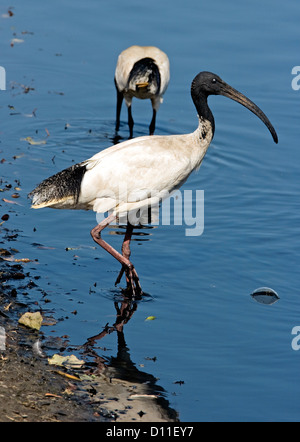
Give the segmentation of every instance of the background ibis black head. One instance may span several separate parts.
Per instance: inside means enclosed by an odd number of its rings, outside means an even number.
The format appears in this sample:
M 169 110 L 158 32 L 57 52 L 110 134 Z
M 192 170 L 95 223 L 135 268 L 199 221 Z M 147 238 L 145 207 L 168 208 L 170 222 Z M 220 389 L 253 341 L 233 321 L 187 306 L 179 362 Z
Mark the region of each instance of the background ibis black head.
M 209 120 L 211 123 L 214 131 L 214 119 L 212 113 L 207 104 L 207 97 L 210 95 L 223 95 L 243 105 L 260 118 L 269 130 L 275 143 L 278 143 L 278 138 L 274 128 L 267 117 L 258 106 L 244 95 L 226 83 L 217 75 L 210 72 L 203 71 L 196 76 L 192 82 L 191 89 L 191 95 L 199 116 Z

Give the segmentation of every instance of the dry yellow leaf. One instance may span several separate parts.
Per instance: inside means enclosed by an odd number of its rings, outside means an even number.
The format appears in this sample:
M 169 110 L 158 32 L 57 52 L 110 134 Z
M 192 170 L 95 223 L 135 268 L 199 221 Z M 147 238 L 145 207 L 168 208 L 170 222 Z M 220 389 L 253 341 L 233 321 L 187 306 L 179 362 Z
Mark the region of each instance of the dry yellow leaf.
M 55 372 L 61 375 L 70 379 L 76 380 L 80 381 L 81 379 L 79 377 L 72 375 L 69 374 L 59 370 Z
M 26 141 L 31 145 L 42 145 L 46 144 L 46 140 L 41 140 L 35 141 L 32 137 L 28 136 L 29 137 L 19 139 L 22 141 Z

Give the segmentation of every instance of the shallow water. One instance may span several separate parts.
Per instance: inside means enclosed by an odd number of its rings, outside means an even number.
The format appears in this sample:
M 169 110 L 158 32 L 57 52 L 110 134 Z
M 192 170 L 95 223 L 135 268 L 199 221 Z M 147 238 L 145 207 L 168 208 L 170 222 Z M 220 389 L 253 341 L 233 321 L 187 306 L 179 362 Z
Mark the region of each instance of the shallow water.
M 234 102 L 222 97 L 209 97 L 216 122 L 215 137 L 199 172 L 192 174 L 182 190 L 205 190 L 205 226 L 202 236 L 186 237 L 185 226 L 172 225 L 143 230 L 144 236 L 137 235 L 132 245 L 132 257 L 147 296 L 138 302 L 136 311 L 123 329 L 131 361 L 156 378 L 172 408 L 178 411 L 180 421 L 299 421 L 300 387 L 297 381 L 300 353 L 292 349 L 292 329 L 299 324 L 299 151 L 297 139 L 299 128 L 299 92 L 292 89 L 292 67 L 299 64 L 298 48 L 300 7 L 296 2 L 252 1 L 251 5 L 217 0 L 204 5 L 194 0 L 156 2 L 144 6 L 137 2 L 52 1 L 48 4 L 16 0 L 12 7 L 13 17 L 2 17 L 11 5 L 2 5 L 0 9 L 0 65 L 6 68 L 7 91 L 0 91 L 0 157 L 6 160 L 0 164 L 2 180 L 20 186 L 18 205 L 1 201 L 1 215 L 7 213 L 11 217 L 0 228 L 13 230 L 19 235 L 9 244 L 19 250 L 19 256 L 37 260 L 23 265 L 30 275 L 39 277 L 37 289 L 17 291 L 19 299 L 34 308 L 40 307 L 50 312 L 58 323 L 42 329 L 46 336 L 68 336 L 70 345 L 79 346 L 116 320 L 115 300 L 120 300 L 120 289 L 113 286 L 120 266 L 94 244 L 88 233 L 97 221 L 94 213 L 30 209 L 27 193 L 40 181 L 66 167 L 89 157 L 112 143 L 114 138 L 115 108 L 114 69 L 119 52 L 132 44 L 155 44 L 168 53 L 171 65 L 171 81 L 158 115 L 156 134 L 188 133 L 194 130 L 197 123 L 196 114 L 189 93 L 191 80 L 200 70 L 211 70 L 257 103 L 268 116 L 278 132 L 279 144 L 275 146 L 268 131 L 254 115 Z M 133 101 L 134 136 L 147 135 L 151 114 L 151 103 Z M 281 299 L 271 305 L 258 304 L 250 295 L 258 288 L 267 286 L 276 291 Z M 108 359 L 117 355 L 117 334 L 111 333 L 99 343 L 98 353 Z M 112 227 L 104 236 L 113 245 L 120 250 L 122 238 Z M 120 135 L 125 140 L 129 136 L 124 107 Z M 2 196 L 11 201 L 14 190 L 7 190 Z M 12 38 L 24 40 L 11 46 Z M 25 137 L 31 137 L 36 144 L 28 144 Z

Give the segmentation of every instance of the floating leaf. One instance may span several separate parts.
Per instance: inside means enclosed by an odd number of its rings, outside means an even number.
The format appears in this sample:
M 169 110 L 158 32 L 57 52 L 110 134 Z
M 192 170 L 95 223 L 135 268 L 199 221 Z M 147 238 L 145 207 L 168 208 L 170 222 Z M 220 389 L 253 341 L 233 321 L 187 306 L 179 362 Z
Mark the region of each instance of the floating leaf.
M 145 320 L 147 321 L 154 320 L 157 318 L 154 316 L 148 316 Z
M 29 137 L 19 139 L 22 141 L 26 141 L 31 145 L 42 145 L 46 144 L 46 140 L 39 140 L 35 141 L 32 137 L 28 136 Z
M 43 320 L 42 316 L 40 312 L 30 313 L 32 312 L 26 312 L 26 313 L 22 315 L 18 322 L 23 325 L 30 328 L 37 330 L 39 330 L 41 326 Z
M 31 262 L 35 262 L 38 260 L 32 260 L 28 258 L 21 258 L 17 259 L 14 259 L 14 262 L 18 262 L 21 263 L 19 262 L 26 263 Z
M 10 256 L 7 258 L 2 258 L 3 260 L 11 262 L 23 263 L 34 262 L 38 260 L 32 260 L 28 258 L 14 258 L 14 256 Z
M 2 199 L 2 200 L 7 203 L 21 205 L 15 201 L 9 200 L 5 198 Z
M 251 295 L 254 300 L 262 304 L 268 305 L 272 305 L 280 299 L 278 295 L 273 289 L 266 287 L 262 287 L 257 289 L 251 294 Z
M 64 366 L 68 368 L 81 368 L 84 363 L 84 361 L 83 360 L 79 360 L 75 355 L 66 356 L 62 356 L 58 354 L 54 354 L 51 358 L 48 358 L 48 362 L 51 366 L 52 365 Z
M 4 306 L 4 310 L 7 311 L 8 311 L 12 304 L 12 303 L 7 304 L 9 305 Z

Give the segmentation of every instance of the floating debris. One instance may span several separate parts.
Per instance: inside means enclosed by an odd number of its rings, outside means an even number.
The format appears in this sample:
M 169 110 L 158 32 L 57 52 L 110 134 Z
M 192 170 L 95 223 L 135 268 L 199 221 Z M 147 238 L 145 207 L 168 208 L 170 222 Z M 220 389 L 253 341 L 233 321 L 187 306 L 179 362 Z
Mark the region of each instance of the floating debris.
M 39 260 L 35 259 L 34 260 L 27 258 L 20 258 L 18 259 L 14 259 L 14 262 L 23 263 L 36 262 Z
M 156 317 L 154 316 L 149 316 L 144 320 L 147 321 L 151 321 L 156 319 Z
M 14 14 L 11 9 L 8 9 L 7 13 L 5 13 L 1 14 L 1 18 L 8 18 L 13 16 Z
M 7 202 L 5 203 L 20 205 L 20 204 L 14 201 L 6 199 L 7 198 L 2 198 L 2 201 Z
M 131 394 L 129 397 L 129 399 L 137 399 L 144 398 L 157 399 L 158 397 L 158 395 L 152 394 Z
M 45 140 L 39 140 L 35 141 L 32 137 L 29 136 L 25 138 L 21 138 L 20 141 L 26 141 L 31 145 L 43 145 L 47 143 L 47 141 Z
M 33 344 L 32 348 L 34 353 L 35 353 L 40 357 L 41 357 L 45 358 L 46 356 L 42 350 L 42 348 L 40 340 L 38 340 Z
M 253 299 L 259 303 L 267 305 L 271 305 L 278 301 L 280 299 L 278 295 L 273 289 L 266 287 L 263 287 L 256 289 L 251 295 Z
M 63 366 L 69 368 L 80 368 L 84 365 L 84 361 L 83 360 L 79 360 L 75 355 L 66 356 L 62 356 L 58 354 L 54 354 L 51 358 L 48 358 L 48 363 L 51 365 Z
M 23 263 L 27 263 L 36 261 L 38 260 L 32 260 L 28 258 L 14 258 L 14 256 L 10 256 L 6 258 L 1 258 L 5 261 L 10 262 Z
M 40 312 L 30 313 L 32 312 L 25 312 L 20 318 L 18 322 L 23 325 L 30 328 L 37 330 L 39 330 L 40 329 L 42 324 L 43 318 Z
M 66 378 L 74 380 L 81 381 L 81 378 L 78 377 L 74 375 L 72 375 L 68 373 L 58 370 L 57 372 L 56 370 L 56 373 L 61 375 L 62 376 L 66 377 Z
M 97 248 L 93 246 L 81 245 L 74 247 L 66 247 L 65 250 L 68 251 L 79 250 L 83 249 L 87 249 L 96 250 Z
M 10 43 L 11 48 L 12 47 L 16 44 L 24 43 L 24 40 L 22 39 L 17 38 L 13 38 Z

